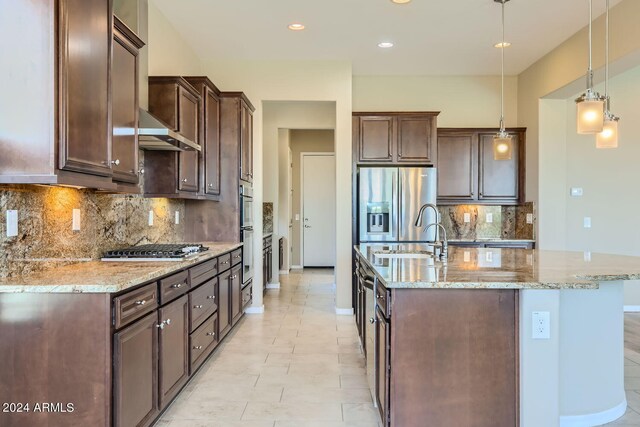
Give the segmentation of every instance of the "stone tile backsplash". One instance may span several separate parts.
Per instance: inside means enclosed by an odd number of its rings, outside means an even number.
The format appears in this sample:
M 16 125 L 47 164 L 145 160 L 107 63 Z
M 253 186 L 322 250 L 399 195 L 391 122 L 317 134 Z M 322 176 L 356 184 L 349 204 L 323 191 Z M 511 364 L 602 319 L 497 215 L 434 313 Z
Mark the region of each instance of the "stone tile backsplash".
M 148 199 L 138 196 L 105 194 L 87 190 L 60 187 L 22 186 L 3 186 L 0 190 L 0 277 L 19 275 L 66 263 L 99 258 L 105 250 L 125 247 L 138 244 L 183 242 L 185 206 L 184 201 L 168 199 Z M 6 210 L 18 210 L 18 237 L 6 237 Z M 81 231 L 72 231 L 72 209 L 81 209 Z M 149 226 L 149 211 L 154 211 L 154 224 Z M 175 224 L 175 211 L 180 213 L 180 224 Z
M 263 202 L 263 230 L 264 234 L 273 232 L 273 207 L 274 207 L 272 202 Z
M 438 206 L 443 225 L 447 231 L 447 238 L 452 239 L 459 239 L 472 240 L 482 238 L 523 239 L 535 240 L 535 211 L 532 201 L 519 206 L 500 206 L 466 205 Z M 528 213 L 533 214 L 534 224 L 527 224 L 526 219 Z M 487 222 L 487 213 L 492 217 L 492 222 Z M 465 214 L 467 214 L 469 222 L 465 222 Z

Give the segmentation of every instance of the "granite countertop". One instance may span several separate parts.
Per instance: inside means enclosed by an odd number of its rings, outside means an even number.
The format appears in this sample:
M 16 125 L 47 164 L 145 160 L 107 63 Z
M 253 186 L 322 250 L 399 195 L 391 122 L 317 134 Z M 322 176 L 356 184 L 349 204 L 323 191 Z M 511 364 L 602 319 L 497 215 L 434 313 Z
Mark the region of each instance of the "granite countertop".
M 364 258 L 386 288 L 515 289 L 598 289 L 599 282 L 621 280 L 640 280 L 640 257 L 635 257 L 592 253 L 499 248 L 475 248 L 449 247 L 448 263 L 443 264 L 428 256 L 421 258 L 388 258 L 376 256 L 376 253 L 398 253 L 418 251 L 433 252 L 433 247 L 425 244 L 363 244 L 355 247 L 356 251 Z
M 458 242 L 463 243 L 534 243 L 537 241 L 533 239 L 515 239 L 493 238 L 487 238 L 465 239 L 462 238 L 458 239 L 447 239 L 448 242 L 452 242 L 454 243 Z
M 242 243 L 222 243 L 204 242 L 203 245 L 209 247 L 208 251 L 188 260 L 173 262 L 114 262 L 92 261 L 72 264 L 22 276 L 6 278 L 0 278 L 0 293 L 116 293 L 202 262 L 241 247 Z

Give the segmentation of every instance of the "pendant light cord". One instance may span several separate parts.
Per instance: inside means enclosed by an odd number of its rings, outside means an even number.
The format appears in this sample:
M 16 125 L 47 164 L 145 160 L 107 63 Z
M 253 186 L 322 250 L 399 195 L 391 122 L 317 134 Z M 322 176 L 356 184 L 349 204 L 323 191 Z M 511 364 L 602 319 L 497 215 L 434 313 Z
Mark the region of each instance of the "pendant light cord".
M 501 4 L 502 12 L 502 37 L 501 60 L 501 107 L 500 130 L 502 134 L 505 131 L 504 120 L 504 52 L 506 48 L 505 43 L 505 0 L 502 0 Z
M 608 100 L 609 98 L 609 92 L 608 88 L 609 84 L 609 11 L 610 1 L 606 0 L 606 4 L 605 37 L 605 97 L 607 101 L 607 112 L 609 109 L 609 104 Z
M 592 57 L 592 32 L 593 10 L 593 0 L 589 0 L 589 31 L 588 29 L 589 37 L 589 44 L 588 61 L 587 84 L 587 90 L 590 91 L 593 89 L 593 80 Z

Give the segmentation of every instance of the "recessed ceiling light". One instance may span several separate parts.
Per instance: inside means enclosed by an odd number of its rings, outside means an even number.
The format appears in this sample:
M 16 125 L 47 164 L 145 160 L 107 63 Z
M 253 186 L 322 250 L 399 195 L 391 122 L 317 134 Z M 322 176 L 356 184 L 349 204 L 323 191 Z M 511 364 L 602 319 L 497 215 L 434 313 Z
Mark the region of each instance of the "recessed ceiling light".
M 511 46 L 511 43 L 509 42 L 499 42 L 494 45 L 495 48 L 503 48 L 503 47 L 507 48 Z
M 293 23 L 289 25 L 288 24 L 288 28 L 293 31 L 300 31 L 305 29 L 305 27 L 303 24 L 297 23 Z
M 378 45 L 378 47 L 383 48 L 390 48 L 394 46 L 395 45 L 391 42 L 380 42 Z
M 394 3 L 399 4 L 406 4 L 411 2 L 411 0 L 390 0 Z

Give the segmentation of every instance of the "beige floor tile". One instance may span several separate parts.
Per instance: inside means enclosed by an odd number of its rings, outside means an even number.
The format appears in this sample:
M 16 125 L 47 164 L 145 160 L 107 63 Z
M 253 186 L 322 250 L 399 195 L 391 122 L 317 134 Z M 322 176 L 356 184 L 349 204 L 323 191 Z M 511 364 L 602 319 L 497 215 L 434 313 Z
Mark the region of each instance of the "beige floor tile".
M 254 420 L 250 421 L 218 420 L 207 420 L 185 419 L 180 419 L 178 420 L 164 421 L 155 425 L 155 427 L 274 427 L 275 422 L 270 420 L 262 421 Z
M 367 422 L 376 425 L 379 421 L 379 414 L 372 404 L 364 403 L 358 403 L 354 404 L 346 403 L 342 404 L 343 414 L 343 420 L 346 422 Z
M 373 405 L 371 393 L 368 388 L 364 389 L 358 388 L 349 389 L 339 388 L 326 388 L 302 386 L 300 387 L 288 386 L 283 389 L 282 402 L 285 403 L 302 402 L 309 403 L 367 403 Z
M 341 388 L 364 388 L 369 389 L 369 385 L 367 379 L 365 375 L 340 375 Z
M 350 422 L 336 421 L 276 421 L 275 427 L 379 427 L 378 423 L 373 423 L 365 421 L 354 421 Z
M 243 420 L 279 420 L 302 421 L 306 420 L 321 421 L 342 421 L 342 409 L 340 404 L 332 403 L 270 403 L 250 402 L 247 406 L 242 417 Z
M 628 408 L 626 412 L 622 417 L 611 423 L 606 424 L 606 426 L 625 427 L 629 427 L 633 426 L 635 427 L 640 426 L 640 414 Z
M 283 391 L 283 387 L 242 386 L 237 386 L 226 383 L 206 383 L 197 385 L 193 392 L 197 396 L 205 396 L 210 399 L 218 401 L 243 402 L 280 402 Z
M 340 387 L 340 379 L 338 374 L 330 374 L 317 375 L 292 374 L 284 375 L 261 375 L 257 381 L 256 386 L 280 387 L 297 386 L 322 387 Z
M 229 420 L 240 420 L 247 405 L 247 401 L 232 402 L 230 401 L 216 401 L 203 394 L 199 395 L 192 393 L 187 399 L 179 399 L 175 402 L 171 406 L 163 418 L 168 420 L 183 419 L 189 419 L 193 420 L 197 419 L 204 420 L 222 419 Z

